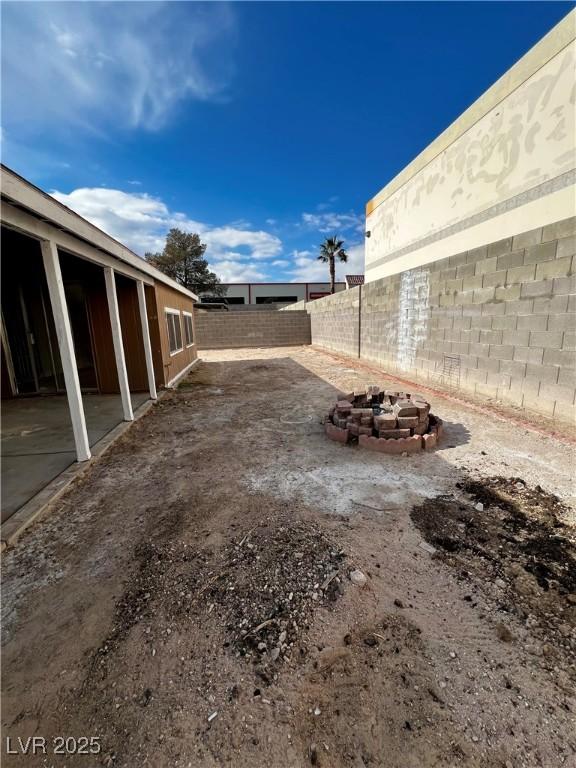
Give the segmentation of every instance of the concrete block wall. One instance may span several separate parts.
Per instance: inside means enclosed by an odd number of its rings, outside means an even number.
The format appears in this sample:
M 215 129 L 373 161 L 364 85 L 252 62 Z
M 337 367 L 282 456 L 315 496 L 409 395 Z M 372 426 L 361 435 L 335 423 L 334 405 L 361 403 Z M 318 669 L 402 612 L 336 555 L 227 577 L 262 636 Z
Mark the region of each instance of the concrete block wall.
M 307 309 L 311 318 L 311 331 L 313 343 L 326 349 L 357 357 L 359 346 L 360 311 L 360 292 L 358 287 L 311 302 L 307 302 Z
M 308 303 L 307 310 L 311 315 L 312 343 L 323 348 L 371 361 L 386 369 L 423 382 L 454 383 L 454 378 L 443 380 L 448 358 L 453 358 L 459 371 L 458 386 L 461 391 L 488 397 L 570 423 L 576 419 L 576 217 L 463 252 L 426 265 L 368 283 L 364 287 Z
M 305 300 L 300 300 L 302 301 L 295 302 L 281 308 L 281 311 L 299 311 L 306 310 L 308 302 Z
M 229 312 L 195 312 L 195 326 L 198 349 L 215 349 L 253 347 L 303 345 L 311 344 L 310 315 L 305 311 L 282 312 L 278 311 L 263 312 L 259 311 Z

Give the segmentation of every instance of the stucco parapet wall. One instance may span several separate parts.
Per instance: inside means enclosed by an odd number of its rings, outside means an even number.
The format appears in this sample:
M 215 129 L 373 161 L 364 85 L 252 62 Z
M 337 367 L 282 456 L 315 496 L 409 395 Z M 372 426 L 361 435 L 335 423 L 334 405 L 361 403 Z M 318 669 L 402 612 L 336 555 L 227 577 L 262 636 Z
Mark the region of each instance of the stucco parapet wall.
M 375 209 L 466 132 L 476 123 L 555 56 L 576 39 L 576 9 L 572 11 L 534 46 L 455 121 L 373 198 L 366 204 L 366 215 L 370 215 Z

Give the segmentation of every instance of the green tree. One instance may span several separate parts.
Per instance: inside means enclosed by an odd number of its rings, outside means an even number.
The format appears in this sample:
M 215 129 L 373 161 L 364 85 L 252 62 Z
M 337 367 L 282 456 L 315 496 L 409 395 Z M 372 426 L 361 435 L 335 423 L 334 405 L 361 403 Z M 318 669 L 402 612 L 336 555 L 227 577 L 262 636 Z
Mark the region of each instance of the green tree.
M 206 245 L 202 243 L 198 234 L 188 233 L 173 227 L 168 233 L 163 251 L 159 253 L 145 253 L 145 259 L 168 276 L 191 291 L 198 294 L 210 294 L 214 296 L 224 296 L 226 291 L 215 274 L 208 269 L 208 263 L 204 256 Z
M 329 264 L 330 282 L 330 293 L 335 294 L 335 263 L 337 258 L 341 262 L 347 263 L 348 255 L 344 249 L 344 241 L 340 240 L 335 236 L 326 239 L 320 246 L 320 254 L 318 260 Z

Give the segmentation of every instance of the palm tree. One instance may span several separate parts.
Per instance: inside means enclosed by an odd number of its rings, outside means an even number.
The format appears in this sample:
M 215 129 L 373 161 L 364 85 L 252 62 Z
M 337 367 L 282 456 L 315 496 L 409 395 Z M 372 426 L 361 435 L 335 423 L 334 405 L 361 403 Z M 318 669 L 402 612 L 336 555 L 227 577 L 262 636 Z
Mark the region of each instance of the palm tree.
M 346 263 L 348 259 L 348 255 L 344 249 L 344 241 L 340 240 L 335 236 L 324 239 L 326 240 L 320 245 L 320 254 L 318 260 L 329 264 L 330 280 L 330 293 L 335 294 L 335 263 L 336 259 L 342 262 Z

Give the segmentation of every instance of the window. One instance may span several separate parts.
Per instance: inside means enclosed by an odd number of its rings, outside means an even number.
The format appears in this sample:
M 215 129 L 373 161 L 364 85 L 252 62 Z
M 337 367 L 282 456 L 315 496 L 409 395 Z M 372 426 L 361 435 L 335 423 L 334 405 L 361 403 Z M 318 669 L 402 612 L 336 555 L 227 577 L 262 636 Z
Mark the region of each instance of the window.
M 184 331 L 185 339 L 185 343 L 187 347 L 191 346 L 194 342 L 193 335 L 193 324 L 192 315 L 187 312 L 183 312 Z
M 180 312 L 177 310 L 167 308 L 165 309 L 168 333 L 170 354 L 172 355 L 178 353 L 183 349 L 182 342 L 182 335 L 180 321 Z
M 256 298 L 256 304 L 277 303 L 293 303 L 298 301 L 298 296 L 260 296 Z

